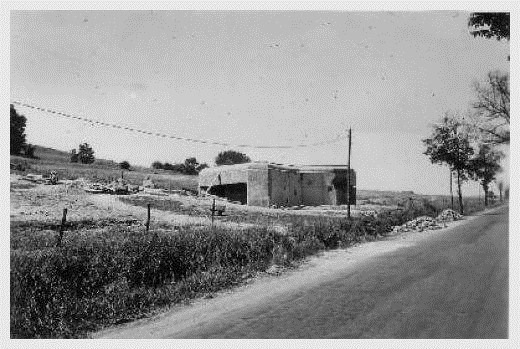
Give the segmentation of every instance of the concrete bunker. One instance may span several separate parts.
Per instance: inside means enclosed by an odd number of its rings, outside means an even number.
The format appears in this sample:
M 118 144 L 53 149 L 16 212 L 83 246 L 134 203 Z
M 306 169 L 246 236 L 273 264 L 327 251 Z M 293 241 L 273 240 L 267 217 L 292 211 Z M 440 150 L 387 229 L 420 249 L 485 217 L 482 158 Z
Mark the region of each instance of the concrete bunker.
M 225 198 L 233 202 L 239 202 L 242 204 L 247 204 L 247 183 L 234 183 L 230 184 L 215 185 L 208 188 L 205 188 L 208 194 L 214 195 Z
M 227 165 L 204 169 L 199 175 L 199 193 L 203 194 L 207 193 L 252 206 L 289 206 L 306 205 L 310 206 L 327 205 L 340 205 L 347 204 L 350 199 L 350 204 L 355 204 L 356 190 L 356 178 L 354 170 L 350 169 L 350 183 L 347 177 L 347 167 L 342 165 L 320 166 L 298 166 L 275 164 L 263 162 L 232 165 Z

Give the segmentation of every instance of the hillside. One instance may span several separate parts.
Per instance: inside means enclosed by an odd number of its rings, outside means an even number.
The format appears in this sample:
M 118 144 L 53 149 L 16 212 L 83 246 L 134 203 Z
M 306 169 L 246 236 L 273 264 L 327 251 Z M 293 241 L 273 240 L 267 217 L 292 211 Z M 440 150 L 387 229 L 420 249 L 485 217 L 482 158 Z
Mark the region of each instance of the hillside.
M 96 158 L 95 162 L 92 164 L 70 163 L 70 153 L 63 151 L 46 147 L 36 146 L 34 159 L 11 155 L 10 160 L 11 164 L 17 165 L 21 166 L 22 171 L 14 171 L 21 174 L 30 173 L 47 175 L 52 171 L 57 171 L 59 178 L 68 179 L 72 179 L 83 178 L 96 181 L 107 182 L 121 177 L 121 175 L 132 184 L 140 185 L 149 176 L 158 188 L 184 189 L 192 191 L 196 191 L 198 186 L 198 176 L 194 176 L 175 173 L 162 170 L 156 170 L 149 168 L 137 167 L 133 168 L 129 171 L 122 171 L 117 163 L 111 160 L 101 159 Z

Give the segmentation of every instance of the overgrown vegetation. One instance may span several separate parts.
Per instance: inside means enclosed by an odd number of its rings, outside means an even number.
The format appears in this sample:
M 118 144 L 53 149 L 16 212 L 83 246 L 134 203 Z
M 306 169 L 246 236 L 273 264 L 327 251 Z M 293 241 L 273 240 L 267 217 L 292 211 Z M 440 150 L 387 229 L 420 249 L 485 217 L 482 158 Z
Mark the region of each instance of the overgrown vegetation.
M 146 233 L 142 223 L 134 220 L 123 221 L 107 220 L 73 222 L 68 225 L 61 248 L 55 247 L 57 223 L 11 222 L 11 338 L 56 338 L 83 337 L 100 328 L 137 319 L 162 308 L 238 284 L 273 264 L 289 266 L 318 251 L 348 246 L 364 240 L 371 240 L 387 234 L 394 226 L 424 214 L 434 215 L 442 209 L 438 202 L 419 200 L 407 209 L 382 212 L 376 217 L 362 217 L 351 220 L 342 217 L 291 215 L 273 215 L 260 221 L 261 212 L 253 213 L 247 218 L 263 224 L 240 228 L 223 225 L 174 227 L 163 224 Z M 286 229 L 275 229 L 281 225 Z M 469 210 L 474 206 L 466 204 Z
M 176 164 L 171 164 L 167 162 L 163 163 L 159 161 L 154 161 L 151 166 L 154 169 L 159 169 L 190 175 L 196 175 L 203 169 L 209 167 L 206 163 L 199 163 L 195 157 L 190 157 L 185 160 L 184 163 Z

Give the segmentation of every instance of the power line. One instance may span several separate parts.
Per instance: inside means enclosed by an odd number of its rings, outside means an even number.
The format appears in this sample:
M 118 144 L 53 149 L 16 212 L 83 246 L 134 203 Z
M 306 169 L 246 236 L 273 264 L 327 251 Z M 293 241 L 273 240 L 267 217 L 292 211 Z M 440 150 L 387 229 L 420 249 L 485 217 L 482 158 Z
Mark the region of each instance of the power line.
M 245 148 L 268 149 L 285 149 L 311 147 L 335 143 L 345 139 L 345 136 L 339 134 L 334 138 L 327 141 L 306 144 L 286 145 L 262 145 L 240 144 L 236 144 L 200 139 L 190 138 L 172 135 L 135 128 L 112 123 L 107 123 L 92 119 L 72 115 L 54 110 L 49 108 L 45 108 L 17 101 L 10 101 L 14 104 L 48 113 L 61 117 L 78 120 L 106 127 L 109 127 L 144 134 L 151 136 L 178 140 L 203 144 L 224 146 L 228 147 Z

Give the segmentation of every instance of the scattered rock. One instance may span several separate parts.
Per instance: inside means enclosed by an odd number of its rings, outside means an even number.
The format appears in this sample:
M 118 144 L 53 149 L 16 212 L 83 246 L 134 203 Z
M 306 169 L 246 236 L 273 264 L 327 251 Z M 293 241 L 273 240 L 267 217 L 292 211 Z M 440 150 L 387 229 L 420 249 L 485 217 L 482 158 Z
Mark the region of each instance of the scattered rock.
M 274 275 L 278 275 L 282 272 L 282 268 L 279 266 L 275 264 L 271 266 L 265 271 L 267 274 Z
M 446 222 L 462 219 L 462 215 L 451 209 L 446 209 L 439 214 L 436 218 L 434 218 L 427 216 L 421 216 L 409 221 L 404 224 L 400 226 L 395 226 L 392 231 L 393 234 L 398 233 L 413 231 L 435 230 L 440 229 L 446 226 Z M 444 226 L 438 225 L 440 224 Z
M 448 221 L 453 221 L 458 220 L 462 218 L 462 215 L 455 211 L 451 209 L 445 209 L 438 215 L 436 219 L 439 221 L 445 222 Z
M 145 188 L 155 189 L 155 185 L 150 176 L 147 176 L 146 179 L 143 180 L 143 185 L 141 185 Z

